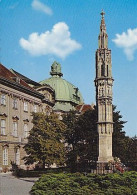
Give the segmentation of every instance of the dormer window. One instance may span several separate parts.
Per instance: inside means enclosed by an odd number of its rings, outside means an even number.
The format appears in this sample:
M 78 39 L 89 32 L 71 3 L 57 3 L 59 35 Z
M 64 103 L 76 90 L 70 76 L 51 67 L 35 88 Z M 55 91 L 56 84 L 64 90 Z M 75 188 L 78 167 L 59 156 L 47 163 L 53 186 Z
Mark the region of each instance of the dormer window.
M 12 77 L 12 78 L 15 82 L 20 83 L 20 78 L 18 77 Z
M 19 83 L 20 83 L 20 78 L 18 77 L 16 77 L 16 82 Z

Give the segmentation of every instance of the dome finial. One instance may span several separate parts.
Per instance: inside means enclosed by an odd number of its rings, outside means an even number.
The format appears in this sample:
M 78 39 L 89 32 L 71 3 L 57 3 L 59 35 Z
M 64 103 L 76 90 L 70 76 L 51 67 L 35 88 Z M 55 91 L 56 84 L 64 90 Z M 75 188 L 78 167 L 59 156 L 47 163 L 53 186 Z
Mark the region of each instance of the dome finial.
M 63 76 L 63 75 L 61 71 L 61 65 L 55 61 L 54 61 L 51 67 L 51 72 L 49 73 L 53 76 L 59 76 L 59 77 Z

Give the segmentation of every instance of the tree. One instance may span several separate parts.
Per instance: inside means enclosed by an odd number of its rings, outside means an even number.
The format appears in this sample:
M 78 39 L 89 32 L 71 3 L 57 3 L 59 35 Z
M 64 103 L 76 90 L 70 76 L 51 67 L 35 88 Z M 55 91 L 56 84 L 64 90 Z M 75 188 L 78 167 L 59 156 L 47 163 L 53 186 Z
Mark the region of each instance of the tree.
M 54 114 L 52 114 L 48 116 L 43 113 L 33 113 L 33 118 L 32 123 L 33 121 L 33 127 L 30 132 L 30 134 L 28 138 L 28 142 L 24 147 L 25 150 L 27 154 L 28 155 L 24 157 L 25 163 L 26 164 L 33 164 L 34 162 L 38 162 L 43 164 L 43 168 L 45 168 L 45 165 L 50 166 L 54 163 L 56 163 L 56 165 L 64 165 L 65 159 L 65 147 L 63 142 L 64 138 L 64 136 L 65 126 L 63 122 L 58 119 L 58 115 Z
M 98 144 L 97 121 L 97 110 L 95 106 L 94 109 L 92 109 L 87 111 L 83 114 L 79 116 L 77 116 L 75 112 L 71 112 L 64 116 L 63 120 L 67 127 L 66 130 L 65 138 L 68 143 L 72 145 L 72 149 L 68 152 L 67 157 L 68 155 L 68 164 L 76 169 L 78 162 L 84 165 L 85 167 L 86 161 L 91 162 L 93 162 L 97 160 L 98 152 Z M 130 161 L 136 153 L 136 157 L 137 155 L 136 150 L 137 146 L 136 144 L 137 142 L 125 135 L 125 131 L 123 130 L 124 124 L 127 122 L 122 120 L 122 116 L 120 113 L 120 111 L 116 111 L 116 106 L 113 106 L 113 122 L 114 120 L 113 132 L 112 137 L 113 135 L 113 156 L 115 157 L 119 157 L 123 163 L 125 163 L 129 161 L 129 155 L 130 157 Z
M 97 160 L 97 140 L 98 136 L 96 128 L 97 116 L 96 108 L 94 109 L 89 110 L 83 114 L 79 116 L 75 115 L 74 111 L 73 113 L 72 111 L 65 116 L 64 115 L 63 122 L 67 125 L 65 137 L 66 142 L 72 146 L 68 153 L 67 158 L 68 156 L 67 164 L 71 167 L 76 171 L 78 168 L 79 166 L 82 170 L 83 169 L 88 166 L 89 163 L 94 162 Z
M 129 144 L 128 145 L 127 152 L 128 156 L 127 154 L 128 157 L 126 162 L 124 163 L 131 168 L 133 170 L 137 171 L 137 137 L 135 136 L 133 137 L 128 139 Z
M 127 149 L 129 145 L 129 136 L 128 138 L 125 134 L 125 131 L 123 131 L 124 124 L 127 122 L 122 120 L 122 114 L 121 116 L 120 111 L 116 111 L 116 106 L 113 106 L 113 123 L 114 121 L 113 130 L 113 136 L 112 143 L 113 149 L 112 147 L 113 155 L 114 157 L 118 157 L 122 160 L 121 161 L 125 163 L 125 161 L 126 161 L 128 157 L 126 157 L 127 155 Z

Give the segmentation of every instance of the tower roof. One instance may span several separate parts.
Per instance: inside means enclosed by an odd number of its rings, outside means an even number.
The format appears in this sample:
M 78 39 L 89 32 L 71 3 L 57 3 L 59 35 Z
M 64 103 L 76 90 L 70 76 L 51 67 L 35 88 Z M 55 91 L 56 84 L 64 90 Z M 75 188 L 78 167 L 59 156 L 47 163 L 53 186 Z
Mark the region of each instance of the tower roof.
M 102 32 L 106 32 L 106 28 L 104 16 L 105 14 L 105 13 L 102 9 L 102 12 L 100 13 L 102 17 L 101 20 L 100 31 Z
M 108 36 L 106 30 L 105 19 L 104 18 L 105 12 L 102 10 L 101 14 L 100 12 L 101 16 L 101 20 L 100 29 L 100 33 L 98 38 L 99 44 L 99 49 L 107 49 L 108 47 Z

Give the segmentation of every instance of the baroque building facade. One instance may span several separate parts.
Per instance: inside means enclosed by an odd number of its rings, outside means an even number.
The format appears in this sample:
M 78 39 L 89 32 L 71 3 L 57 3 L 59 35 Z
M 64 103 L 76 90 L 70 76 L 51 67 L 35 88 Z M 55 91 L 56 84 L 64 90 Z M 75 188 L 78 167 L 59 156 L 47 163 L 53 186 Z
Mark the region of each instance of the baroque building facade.
M 15 163 L 21 167 L 24 167 L 24 161 L 21 159 L 25 156 L 25 152 L 23 146 L 27 143 L 27 139 L 29 132 L 32 127 L 32 112 L 43 112 L 49 115 L 54 105 L 55 99 L 55 95 L 54 91 L 51 87 L 47 85 L 43 86 L 27 78 L 13 70 L 9 70 L 0 63 L 0 171 L 7 169 L 11 167 L 11 161 Z
M 106 27 L 104 18 L 104 14 L 105 14 L 102 10 L 101 15 L 102 15 L 100 29 L 100 33 L 98 37 L 98 47 L 99 47 L 96 52 L 96 76 L 95 80 L 96 92 L 96 102 L 98 113 L 98 117 L 97 128 L 99 136 L 99 141 L 98 146 L 99 151 L 98 162 L 99 166 L 101 166 L 106 163 L 107 163 L 112 160 L 113 162 L 112 149 L 112 141 L 113 125 L 113 121 L 112 100 L 112 89 L 113 83 L 112 72 L 111 55 L 111 51 L 108 47 L 108 36 L 106 32 Z

